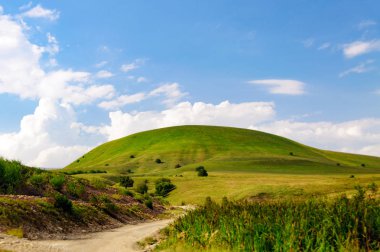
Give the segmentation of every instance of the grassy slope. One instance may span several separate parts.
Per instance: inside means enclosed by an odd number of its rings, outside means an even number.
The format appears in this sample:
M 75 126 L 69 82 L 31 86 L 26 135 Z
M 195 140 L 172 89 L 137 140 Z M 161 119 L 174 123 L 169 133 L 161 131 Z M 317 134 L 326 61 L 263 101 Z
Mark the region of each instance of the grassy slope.
M 325 151 L 306 146 L 282 137 L 257 131 L 234 128 L 206 126 L 180 126 L 147 131 L 106 143 L 94 149 L 68 166 L 67 169 L 104 169 L 111 172 L 123 173 L 130 169 L 138 173 L 179 173 L 174 168 L 177 163 L 182 165 L 181 171 L 185 171 L 199 164 L 204 164 L 210 171 L 239 171 L 299 173 L 329 172 L 333 173 L 350 172 L 380 172 L 380 158 L 367 156 Z M 164 163 L 159 165 L 154 162 L 156 158 L 160 158 Z M 362 162 L 367 166 L 365 168 L 361 167 Z M 294 157 L 288 154 L 294 152 Z M 136 158 L 129 158 L 132 154 Z M 341 163 L 340 167 L 335 164 Z
M 327 194 L 332 195 L 343 192 L 348 192 L 357 184 L 364 184 L 380 181 L 380 158 L 374 157 L 321 150 L 303 145 L 285 138 L 257 131 L 224 127 L 202 126 L 179 126 L 143 132 L 103 144 L 68 166 L 63 170 L 87 170 L 94 169 L 107 170 L 108 174 L 88 174 L 79 176 L 89 178 L 111 178 L 115 175 L 126 174 L 128 169 L 132 169 L 135 181 L 149 179 L 153 188 L 153 181 L 159 176 L 170 176 L 173 182 L 177 185 L 177 189 L 170 194 L 169 199 L 173 204 L 178 204 L 184 201 L 188 203 L 202 203 L 205 196 L 211 196 L 217 199 L 225 195 L 235 199 L 251 196 L 265 192 L 276 197 L 282 197 L 286 195 L 302 195 Z M 209 178 L 197 178 L 194 168 L 203 164 L 209 172 Z M 155 158 L 159 158 L 165 163 L 161 164 L 155 163 Z M 350 174 L 355 174 L 355 179 L 349 179 Z M 175 169 L 175 164 L 181 164 L 181 168 Z M 136 158 L 129 158 L 132 154 Z M 293 156 L 288 154 L 294 152 Z M 365 163 L 365 167 L 360 166 Z

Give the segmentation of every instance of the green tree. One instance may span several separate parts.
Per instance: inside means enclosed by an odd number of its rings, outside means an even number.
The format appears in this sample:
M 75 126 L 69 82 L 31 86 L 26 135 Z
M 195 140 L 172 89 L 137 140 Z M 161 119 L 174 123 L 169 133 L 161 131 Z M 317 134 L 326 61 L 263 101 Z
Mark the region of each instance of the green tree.
M 120 185 L 121 185 L 126 188 L 131 187 L 133 187 L 134 181 L 133 179 L 128 176 L 124 176 L 120 177 Z
M 162 196 L 164 197 L 168 195 L 169 193 L 170 192 L 176 188 L 176 186 L 172 183 L 170 179 L 165 178 L 161 178 L 155 182 L 156 195 Z

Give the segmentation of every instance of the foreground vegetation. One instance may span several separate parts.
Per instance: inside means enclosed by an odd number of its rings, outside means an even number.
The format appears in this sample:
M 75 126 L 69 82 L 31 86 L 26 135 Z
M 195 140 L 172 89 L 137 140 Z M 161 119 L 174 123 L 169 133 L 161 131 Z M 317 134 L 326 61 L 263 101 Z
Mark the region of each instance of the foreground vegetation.
M 161 203 L 155 195 L 143 194 L 135 195 L 120 184 L 112 186 L 98 182 L 93 182 L 61 173 L 53 172 L 25 166 L 19 162 L 7 160 L 0 158 L 0 231 L 28 238 L 43 238 L 64 237 L 68 234 L 97 231 L 118 226 L 125 223 L 154 218 L 164 210 Z M 169 183 L 167 180 L 165 185 Z
M 195 210 L 180 218 L 171 226 L 162 231 L 166 236 L 166 241 L 159 245 L 159 249 L 171 251 L 190 251 L 197 250 L 226 251 L 359 251 L 363 250 L 370 251 L 376 251 L 380 249 L 380 201 L 376 198 L 377 184 L 370 184 L 368 193 L 361 187 L 357 187 L 358 192 L 351 198 L 342 196 L 333 200 L 321 199 L 312 199 L 304 201 L 286 201 L 230 202 L 225 198 L 220 205 L 208 198 L 204 206 Z

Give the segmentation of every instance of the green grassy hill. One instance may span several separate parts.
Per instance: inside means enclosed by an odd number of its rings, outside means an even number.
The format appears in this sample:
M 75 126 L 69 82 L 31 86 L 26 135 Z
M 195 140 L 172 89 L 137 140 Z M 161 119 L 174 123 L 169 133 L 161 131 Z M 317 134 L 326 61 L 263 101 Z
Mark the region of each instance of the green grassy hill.
M 282 173 L 342 173 L 358 172 L 368 173 L 380 171 L 380 158 L 367 156 L 326 151 L 306 146 L 288 139 L 274 135 L 252 130 L 225 127 L 203 126 L 179 126 L 148 131 L 132 135 L 103 144 L 86 154 L 69 165 L 65 169 L 79 170 L 102 169 L 111 172 L 124 174 L 130 171 L 140 174 L 176 174 L 194 169 L 197 165 L 205 165 L 209 171 L 275 172 Z M 164 163 L 156 164 L 155 159 L 159 159 Z M 179 163 L 180 169 L 175 168 Z
M 94 149 L 62 170 L 66 172 L 87 171 L 91 173 L 74 175 L 91 180 L 103 180 L 108 183 L 117 183 L 120 176 L 125 175 L 132 176 L 137 185 L 141 181 L 148 179 L 150 192 L 154 193 L 154 182 L 161 177 L 169 177 L 177 187 L 168 197 L 169 202 L 173 204 L 190 203 L 202 204 L 205 197 L 210 196 L 218 201 L 225 196 L 231 199 L 252 198 L 273 198 L 323 196 L 335 196 L 343 193 L 352 194 L 355 186 L 360 185 L 365 186 L 369 183 L 380 183 L 380 158 L 368 156 L 326 151 L 306 146 L 288 139 L 274 135 L 251 130 L 225 127 L 203 126 L 180 126 L 147 131 L 106 143 Z M 201 165 L 208 171 L 209 177 L 198 177 L 195 168 Z M 90 170 L 102 170 L 108 173 L 94 173 Z M 155 163 L 156 159 L 160 159 L 164 163 Z M 182 167 L 176 169 L 177 164 Z

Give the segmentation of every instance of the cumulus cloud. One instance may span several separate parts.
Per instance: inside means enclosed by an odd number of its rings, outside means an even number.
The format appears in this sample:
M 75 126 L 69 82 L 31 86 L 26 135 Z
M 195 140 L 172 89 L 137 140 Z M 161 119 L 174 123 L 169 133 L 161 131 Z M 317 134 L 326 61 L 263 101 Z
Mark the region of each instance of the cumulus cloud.
M 347 44 L 343 45 L 343 52 L 345 57 L 348 58 L 353 58 L 363 54 L 367 54 L 371 52 L 380 51 L 380 40 L 376 39 L 375 40 L 365 41 L 357 41 Z
M 249 127 L 252 129 L 259 130 L 287 137 L 305 144 L 320 148 L 327 149 L 371 155 L 380 156 L 380 119 L 365 119 L 349 121 L 339 123 L 325 122 L 301 122 L 285 120 L 279 121 L 274 121 L 270 123 L 263 124 Z
M 269 92 L 273 94 L 297 95 L 301 95 L 305 93 L 304 89 L 305 85 L 306 84 L 302 82 L 297 80 L 285 79 L 264 79 L 260 80 L 252 80 L 247 82 L 254 85 L 259 85 L 268 88 Z
M 373 60 L 368 60 L 364 62 L 363 62 L 358 65 L 343 72 L 339 74 L 339 77 L 343 77 L 348 75 L 354 73 L 358 74 L 368 72 L 373 70 L 374 68 L 370 65 L 375 61 Z
M 31 9 L 21 14 L 22 17 L 35 18 L 42 18 L 47 19 L 53 21 L 58 19 L 60 14 L 59 13 L 57 10 L 52 10 L 44 8 L 40 5 L 37 5 Z
M 110 125 L 104 127 L 100 131 L 107 136 L 108 140 L 119 138 L 129 134 L 145 130 L 178 125 L 195 124 L 229 126 L 241 127 L 246 128 L 253 124 L 265 121 L 273 118 L 275 114 L 274 104 L 270 102 L 256 102 L 240 103 L 236 104 L 225 101 L 218 104 L 214 104 L 199 102 L 193 104 L 189 102 L 183 102 L 178 104 L 171 108 L 161 111 L 149 111 L 133 113 L 123 113 L 122 111 L 110 112 L 109 115 L 111 121 Z
M 100 142 L 103 138 L 99 137 L 94 141 L 87 141 L 90 140 L 71 123 L 76 120 L 75 113 L 72 107 L 68 105 L 60 104 L 56 101 L 49 99 L 41 99 L 33 114 L 24 116 L 20 124 L 20 131 L 6 134 L 0 134 L 0 154 L 8 158 L 21 160 L 29 165 L 48 167 L 52 168 L 59 167 L 63 167 L 73 160 L 72 157 L 78 156 L 88 150 L 91 146 Z

